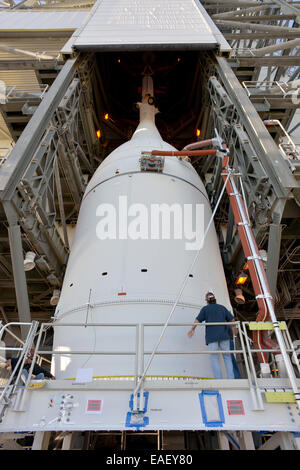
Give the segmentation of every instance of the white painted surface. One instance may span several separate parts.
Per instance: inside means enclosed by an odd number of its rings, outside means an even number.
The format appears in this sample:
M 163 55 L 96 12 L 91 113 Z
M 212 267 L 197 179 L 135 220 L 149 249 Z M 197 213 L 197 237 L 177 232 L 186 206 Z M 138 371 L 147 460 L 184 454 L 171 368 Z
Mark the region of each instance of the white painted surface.
M 128 47 L 132 46 L 139 47 L 145 45 L 168 46 L 175 45 L 189 48 L 193 46 L 208 48 L 216 47 L 218 42 L 196 0 L 116 0 L 112 2 L 108 0 L 99 0 L 94 6 L 85 25 L 75 33 L 73 47 L 80 49 L 94 48 L 101 49 L 108 47 Z
M 213 389 L 219 392 L 221 404 L 219 416 L 223 414 L 217 425 L 209 425 L 201 408 L 199 396 L 207 387 L 207 381 L 195 381 L 193 390 L 187 382 L 184 390 L 183 380 L 167 384 L 168 390 L 163 384 L 156 389 L 148 383 L 145 388 L 148 392 L 148 405 L 144 417 L 148 418 L 149 424 L 142 428 L 144 431 L 157 430 L 223 430 L 276 431 L 299 432 L 300 418 L 295 404 L 281 403 L 264 403 L 264 411 L 254 411 L 249 392 L 245 388 L 229 389 L 221 388 L 217 386 Z M 131 388 L 124 389 L 124 381 L 118 381 L 115 385 L 91 389 L 90 384 L 80 386 L 74 382 L 68 382 L 65 389 L 61 388 L 63 382 L 59 382 L 60 387 L 51 382 L 46 388 L 28 391 L 24 412 L 7 411 L 0 426 L 0 432 L 35 431 L 62 430 L 60 431 L 89 430 L 137 430 L 127 426 L 130 409 Z M 240 415 L 230 415 L 227 402 L 231 400 L 242 401 L 244 413 Z M 101 413 L 89 413 L 87 409 L 88 400 L 101 400 Z M 209 408 L 205 408 L 205 413 L 209 412 Z
M 74 11 L 4 11 L 0 12 L 0 31 L 33 31 L 66 30 L 74 30 L 80 27 L 88 15 L 89 11 L 80 11 L 76 10 Z

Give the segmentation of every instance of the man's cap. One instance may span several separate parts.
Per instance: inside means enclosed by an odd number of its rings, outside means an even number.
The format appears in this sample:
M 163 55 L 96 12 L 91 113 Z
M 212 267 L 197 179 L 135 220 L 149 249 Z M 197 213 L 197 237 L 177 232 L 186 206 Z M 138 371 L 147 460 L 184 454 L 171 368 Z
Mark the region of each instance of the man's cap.
M 210 292 L 207 292 L 206 294 L 206 298 L 211 299 L 215 299 L 215 297 L 214 293 Z

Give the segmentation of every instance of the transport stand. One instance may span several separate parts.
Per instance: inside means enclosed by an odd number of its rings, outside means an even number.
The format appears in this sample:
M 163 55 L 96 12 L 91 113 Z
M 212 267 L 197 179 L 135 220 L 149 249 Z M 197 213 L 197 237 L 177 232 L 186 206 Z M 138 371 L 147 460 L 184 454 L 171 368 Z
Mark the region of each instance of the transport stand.
M 221 449 L 235 441 L 240 448 L 242 441 L 253 432 L 281 433 L 273 442 L 278 446 L 280 435 L 288 448 L 297 448 L 300 425 L 300 415 L 289 379 L 285 369 L 281 369 L 282 377 L 258 377 L 253 358 L 257 351 L 252 345 L 248 335 L 255 328 L 274 328 L 271 322 L 234 322 L 238 330 L 239 349 L 235 349 L 229 352 L 243 357 L 244 371 L 242 379 L 229 380 L 225 379 L 219 380 L 197 377 L 145 376 L 140 390 L 143 400 L 138 411 L 134 410 L 133 390 L 141 376 L 134 370 L 132 375 L 128 376 L 93 377 L 92 382 L 78 382 L 75 377 L 64 380 L 50 380 L 39 382 L 30 381 L 30 373 L 27 384 L 20 386 L 13 384 L 11 377 L 1 391 L 1 433 L 35 432 L 42 446 L 41 433 L 53 431 L 73 433 L 77 431 L 128 431 L 151 432 L 177 430 L 218 431 Z M 286 348 L 286 353 L 298 358 L 284 321 L 279 323 Z M 62 351 L 46 351 L 39 348 L 42 334 L 50 324 L 42 324 L 39 331 L 34 361 L 42 354 L 47 355 L 63 354 Z M 32 345 L 33 331 L 37 326 L 34 321 L 24 347 L 19 348 L 22 361 Z M 188 360 L 188 354 L 211 354 L 207 351 L 156 351 L 157 355 L 174 354 L 186 354 Z M 140 363 L 144 364 L 144 356 L 151 354 L 143 349 L 139 354 Z M 8 324 L 1 328 L 1 336 L 12 326 Z M 90 354 L 91 351 L 74 351 L 70 354 Z M 183 330 L 187 331 L 191 325 L 182 323 Z M 93 354 L 106 355 L 108 351 L 97 351 Z M 131 354 L 136 356 L 137 344 Z M 169 323 L 168 328 L 180 325 Z M 269 351 L 262 348 L 260 352 L 265 354 Z M 111 350 L 109 354 L 123 354 Z M 298 359 L 295 365 L 300 373 Z M 300 386 L 300 379 L 296 379 L 296 385 Z M 143 329 L 153 325 L 144 324 Z M 70 323 L 60 325 L 70 327 Z M 205 327 L 203 323 L 196 327 Z

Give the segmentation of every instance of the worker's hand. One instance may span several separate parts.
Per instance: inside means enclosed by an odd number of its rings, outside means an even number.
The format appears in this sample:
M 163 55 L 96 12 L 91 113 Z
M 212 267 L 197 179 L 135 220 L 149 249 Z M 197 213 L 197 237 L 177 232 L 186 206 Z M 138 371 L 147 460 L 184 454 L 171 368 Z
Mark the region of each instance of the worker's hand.
M 192 327 L 188 332 L 188 337 L 190 337 L 191 338 L 194 334 L 194 330 Z

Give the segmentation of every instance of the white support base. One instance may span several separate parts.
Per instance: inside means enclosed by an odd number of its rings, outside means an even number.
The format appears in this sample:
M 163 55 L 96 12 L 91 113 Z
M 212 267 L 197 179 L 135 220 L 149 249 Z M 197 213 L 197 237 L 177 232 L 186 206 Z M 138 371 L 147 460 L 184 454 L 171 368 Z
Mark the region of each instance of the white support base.
M 13 401 L 11 407 L 6 409 L 0 428 L 0 432 L 34 432 L 59 431 L 63 432 L 109 430 L 130 431 L 185 430 L 226 431 L 231 434 L 242 430 L 235 438 L 241 449 L 254 449 L 251 431 L 288 432 L 299 433 L 300 425 L 300 416 L 296 403 L 268 402 L 263 391 L 270 389 L 270 381 L 260 379 L 261 395 L 261 408 L 256 407 L 246 380 L 205 380 L 183 379 L 181 380 L 146 380 L 144 386 L 143 409 L 134 414 L 133 394 L 134 380 L 97 380 L 90 383 L 78 383 L 74 381 L 50 381 L 41 388 L 28 389 L 21 412 L 16 408 Z M 276 386 L 282 386 L 281 393 L 285 394 L 286 381 L 277 379 Z M 42 446 L 42 437 L 36 438 L 35 446 Z

